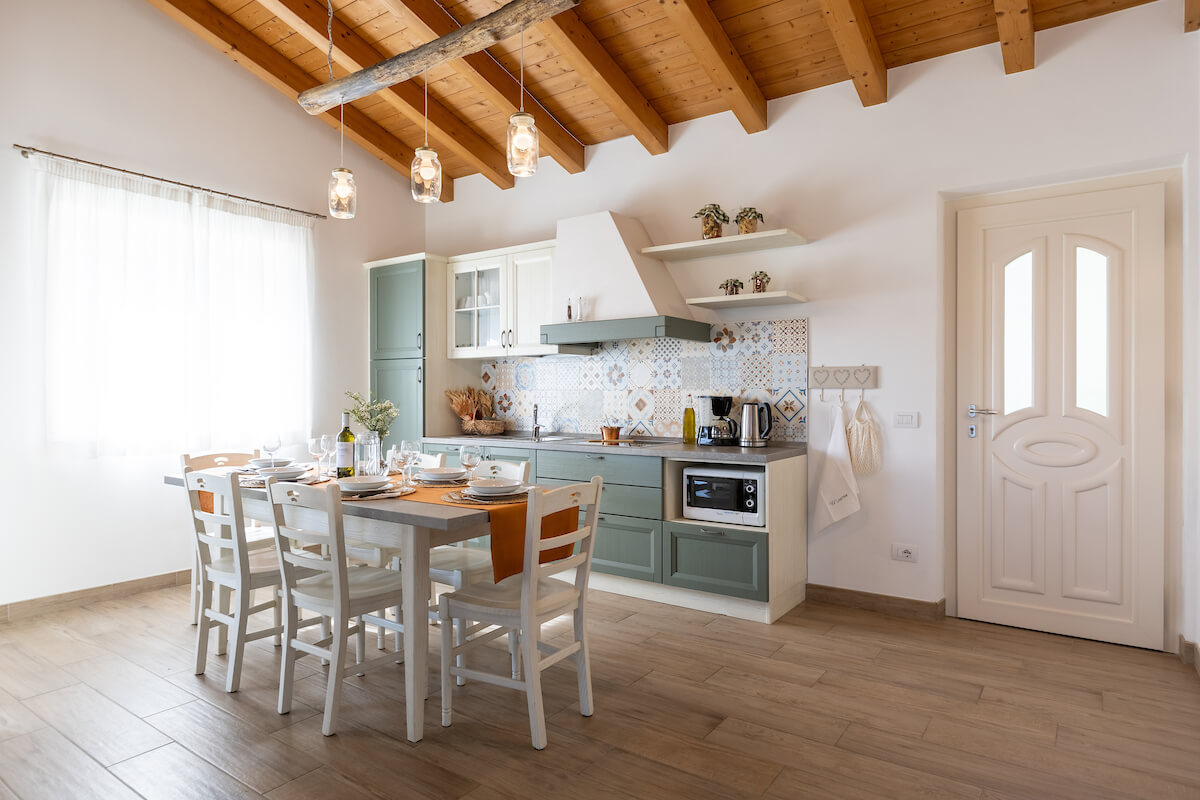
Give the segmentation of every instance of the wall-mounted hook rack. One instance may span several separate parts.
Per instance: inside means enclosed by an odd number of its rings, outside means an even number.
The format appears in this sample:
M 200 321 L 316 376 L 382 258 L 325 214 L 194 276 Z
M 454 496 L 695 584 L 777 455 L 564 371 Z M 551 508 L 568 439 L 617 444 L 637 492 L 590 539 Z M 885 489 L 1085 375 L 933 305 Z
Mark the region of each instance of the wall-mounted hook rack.
M 809 390 L 818 389 L 832 389 L 837 390 L 856 389 L 860 390 L 878 388 L 878 366 L 859 365 L 855 366 L 822 366 L 811 367 L 809 374 Z

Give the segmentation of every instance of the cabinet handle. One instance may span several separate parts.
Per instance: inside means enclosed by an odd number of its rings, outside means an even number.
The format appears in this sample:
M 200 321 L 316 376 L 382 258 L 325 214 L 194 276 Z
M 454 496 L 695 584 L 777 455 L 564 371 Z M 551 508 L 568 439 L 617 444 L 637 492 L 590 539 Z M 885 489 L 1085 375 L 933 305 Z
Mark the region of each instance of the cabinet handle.
M 423 383 L 423 366 L 418 366 L 417 375 L 417 383 Z
M 417 348 L 419 351 L 423 349 L 423 336 L 422 332 L 417 332 Z
M 710 534 L 723 536 L 726 535 L 726 532 L 722 530 L 705 528 L 700 528 L 700 532 Z
M 585 454 L 585 457 L 589 459 L 599 460 L 603 460 L 605 457 L 602 455 Z
M 507 332 L 502 330 L 500 338 L 501 347 L 506 349 L 507 345 Z
M 509 333 L 508 340 L 510 348 L 514 346 L 514 333 L 513 329 L 509 329 Z

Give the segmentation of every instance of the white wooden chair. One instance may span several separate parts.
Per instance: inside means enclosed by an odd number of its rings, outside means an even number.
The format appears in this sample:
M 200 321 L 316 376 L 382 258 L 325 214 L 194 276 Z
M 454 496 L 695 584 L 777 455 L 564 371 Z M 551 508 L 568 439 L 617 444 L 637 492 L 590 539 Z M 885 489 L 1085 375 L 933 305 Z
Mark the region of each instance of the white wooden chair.
M 217 655 L 224 654 L 230 635 L 233 641 L 227 671 L 226 692 L 238 691 L 245 643 L 273 635 L 276 645 L 280 645 L 281 623 L 281 602 L 275 589 L 280 583 L 278 562 L 272 551 L 263 549 L 251 550 L 246 542 L 240 483 L 236 474 L 194 471 L 185 465 L 183 473 L 194 530 L 200 585 L 199 617 L 195 658 L 195 675 L 205 673 L 211 626 L 219 625 Z M 248 617 L 267 610 L 274 611 L 273 627 L 248 633 Z M 254 589 L 271 588 L 271 600 L 250 606 Z M 213 496 L 213 512 L 202 510 L 200 492 L 210 492 Z M 220 589 L 220 608 L 211 608 L 214 585 Z M 230 594 L 234 597 L 235 607 L 230 611 Z
M 362 674 L 365 670 L 396 662 L 394 653 L 361 664 L 366 622 L 403 633 L 403 626 L 373 613 L 389 607 L 399 607 L 403 599 L 400 572 L 371 566 L 348 567 L 340 491 L 336 483 L 315 486 L 278 482 L 272 477 L 265 486 L 272 506 L 276 546 L 282 575 L 284 607 L 284 642 L 278 703 L 279 714 L 291 712 L 296 660 L 306 655 L 316 655 L 330 661 L 322 732 L 328 736 L 335 732 L 343 679 L 349 673 Z M 299 614 L 301 607 L 332 618 L 332 634 L 311 644 L 297 638 Z M 355 636 L 359 664 L 346 665 L 346 643 L 348 636 Z M 302 547 L 317 545 L 323 555 L 293 548 L 293 541 Z
M 181 455 L 181 469 L 202 470 L 227 467 L 232 468 L 246 466 L 251 458 L 260 456 L 259 450 L 248 453 L 229 452 L 223 453 L 213 453 L 193 456 L 188 454 Z M 246 531 L 247 547 L 252 550 L 272 547 L 274 540 L 269 527 L 263 527 L 252 521 Z M 200 582 L 199 557 L 193 559 L 191 580 L 192 590 L 190 605 L 192 624 L 197 624 L 200 618 L 199 605 Z M 217 654 L 224 654 L 223 644 Z M 227 613 L 228 609 L 222 606 L 222 610 Z
M 592 716 L 593 705 L 588 646 L 585 625 L 586 594 L 594 546 L 597 515 L 603 480 L 597 475 L 589 484 L 576 484 L 545 492 L 532 491 L 528 504 L 523 572 L 493 584 L 476 583 L 440 597 L 439 608 L 442 625 L 441 671 L 442 726 L 450 726 L 452 718 L 453 675 L 526 691 L 533 747 L 544 749 L 547 739 L 540 672 L 565 658 L 573 657 L 576 663 L 581 714 Z M 506 633 L 517 642 L 524 663 L 522 679 L 467 668 L 455 663 L 461 655 Z M 539 536 L 543 518 L 567 508 L 587 508 L 584 522 L 575 532 L 544 539 Z M 541 624 L 569 612 L 574 616 L 574 642 L 558 649 L 540 640 Z M 544 564 L 539 563 L 542 552 L 576 544 L 572 555 Z M 450 623 L 459 619 L 477 621 L 462 639 Z M 575 573 L 573 584 L 551 577 L 574 567 Z
M 396 548 L 386 548 L 352 540 L 347 540 L 347 553 L 352 560 L 363 562 L 370 566 L 379 567 L 389 567 L 398 571 L 400 567 L 400 551 Z M 445 467 L 445 454 L 440 454 L 421 454 L 416 463 L 421 468 Z M 384 628 L 377 628 L 377 648 L 384 649 Z M 395 650 L 399 652 L 401 645 L 398 632 L 395 636 Z M 401 618 L 399 606 L 394 611 L 398 623 Z

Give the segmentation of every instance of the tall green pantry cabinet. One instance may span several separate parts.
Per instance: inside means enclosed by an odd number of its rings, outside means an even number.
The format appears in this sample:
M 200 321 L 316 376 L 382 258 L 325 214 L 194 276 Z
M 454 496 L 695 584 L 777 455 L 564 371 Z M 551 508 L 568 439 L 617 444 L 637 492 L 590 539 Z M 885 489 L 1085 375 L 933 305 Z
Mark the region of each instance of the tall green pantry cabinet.
M 457 421 L 448 407 L 442 392 L 451 385 L 476 384 L 479 377 L 466 366 L 446 360 L 446 258 L 431 254 L 420 253 L 365 263 L 369 272 L 370 388 L 375 397 L 392 401 L 399 413 L 383 443 L 384 450 L 406 439 L 419 439 L 425 435 L 443 435 L 457 432 Z

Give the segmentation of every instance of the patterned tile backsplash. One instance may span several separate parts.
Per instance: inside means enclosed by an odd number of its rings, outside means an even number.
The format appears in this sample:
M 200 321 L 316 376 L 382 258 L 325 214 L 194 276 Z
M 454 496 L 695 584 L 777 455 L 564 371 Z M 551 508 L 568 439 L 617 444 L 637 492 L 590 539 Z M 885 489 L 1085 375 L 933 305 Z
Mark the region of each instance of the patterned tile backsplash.
M 773 439 L 807 442 L 808 319 L 716 323 L 709 343 L 670 339 L 638 339 L 602 343 L 591 356 L 515 358 L 484 362 L 481 369 L 482 386 L 495 395 L 498 415 L 509 429 L 531 429 L 534 402 L 539 405 L 539 420 L 545 430 L 594 433 L 609 420 L 619 420 L 637 435 L 680 437 L 687 395 L 721 394 L 734 396 L 733 418 L 740 419 L 740 405 L 746 401 L 769 402 L 773 406 L 774 424 Z

